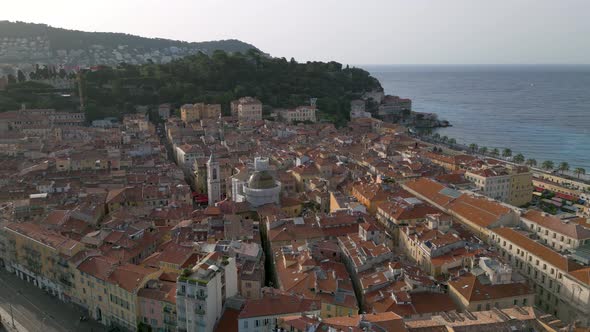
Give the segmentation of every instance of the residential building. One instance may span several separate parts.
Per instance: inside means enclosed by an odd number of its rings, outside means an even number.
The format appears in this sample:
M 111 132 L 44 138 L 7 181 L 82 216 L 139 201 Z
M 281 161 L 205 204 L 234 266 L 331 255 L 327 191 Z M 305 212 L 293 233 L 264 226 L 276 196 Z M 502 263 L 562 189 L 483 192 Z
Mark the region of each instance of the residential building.
M 176 296 L 177 324 L 178 331 L 189 332 L 187 331 L 211 332 L 222 315 L 225 303 L 228 298 L 235 296 L 238 292 L 237 270 L 235 259 L 224 256 L 218 252 L 212 252 L 197 263 L 194 267 L 183 272 L 178 278 Z
M 472 260 L 474 259 L 475 253 L 466 249 L 466 241 L 453 231 L 443 231 L 436 226 L 432 228 L 424 224 L 413 226 L 405 226 L 401 227 L 399 235 L 400 238 L 399 243 L 402 250 L 425 271 L 434 276 L 442 274 L 449 274 L 451 270 L 456 270 L 471 265 Z
M 182 105 L 180 109 L 181 116 L 182 122 L 189 123 L 199 121 L 205 119 L 218 119 L 221 115 L 221 104 L 211 104 L 197 103 L 195 104 L 188 104 Z
M 294 315 L 320 316 L 320 301 L 307 299 L 301 296 L 284 294 L 276 290 L 268 290 L 261 299 L 255 300 L 247 300 L 244 306 L 238 317 L 238 332 L 273 332 L 278 325 L 281 318 Z
M 530 306 L 524 307 L 517 306 L 512 308 L 499 309 L 495 309 L 487 311 L 475 312 L 466 311 L 462 313 L 445 314 L 437 315 L 431 317 L 405 321 L 406 332 L 441 331 L 509 331 L 507 330 L 550 332 L 561 331 L 567 331 L 568 329 L 565 324 L 551 315 L 546 314 Z
M 159 280 L 150 280 L 146 283 L 145 287 L 139 290 L 137 295 L 138 299 L 138 306 L 140 322 L 151 327 L 152 331 L 175 332 L 177 320 L 176 309 L 176 281 L 166 280 L 168 277 L 175 278 L 176 274 L 162 274 Z M 166 275 L 166 279 L 161 277 Z
M 68 238 L 54 231 L 47 230 L 36 224 L 28 223 L 10 223 L 4 227 L 5 247 L 7 253 L 5 262 L 7 270 L 15 274 L 20 278 L 49 293 L 64 301 L 68 301 L 71 294 L 74 281 L 72 277 L 71 267 L 68 260 L 85 248 L 82 243 Z
M 316 106 L 299 106 L 293 109 L 287 109 L 279 111 L 279 115 L 284 121 L 288 123 L 305 122 L 316 122 Z
M 557 217 L 548 214 L 544 212 L 533 210 L 529 210 L 521 216 L 522 223 L 531 231 L 535 233 L 541 240 L 541 242 L 557 251 L 572 250 L 585 245 L 590 245 L 590 225 L 587 227 L 573 221 L 562 220 Z
M 236 101 L 232 101 L 231 106 L 232 115 L 237 115 L 238 121 L 242 122 L 257 121 L 262 120 L 262 103 L 258 99 L 251 97 L 242 97 Z
M 104 325 L 123 328 L 132 331 L 137 331 L 137 324 L 140 320 L 137 293 L 150 279 L 157 279 L 161 272 L 155 269 L 146 268 L 132 264 L 121 264 L 115 259 L 103 256 L 88 255 L 80 260 L 75 271 L 75 291 L 72 296 L 75 302 L 88 310 L 91 317 Z
M 497 200 L 503 202 L 516 206 L 521 206 L 530 202 L 532 198 L 533 187 L 532 186 L 532 174 L 526 166 L 510 166 L 501 166 L 485 167 L 477 169 L 470 169 L 465 174 L 465 178 L 471 181 L 478 189 L 484 195 Z
M 458 221 L 462 223 L 477 236 L 487 240 L 490 236 L 490 230 L 497 227 L 504 226 L 515 226 L 519 223 L 519 219 L 514 209 L 489 199 L 462 192 L 446 187 L 434 180 L 426 178 L 421 178 L 403 183 L 404 189 L 454 217 Z
M 461 311 L 469 310 L 474 311 L 491 310 L 492 308 L 501 309 L 511 308 L 515 306 L 529 306 L 534 304 L 535 293 L 534 290 L 528 287 L 525 282 L 513 282 L 511 277 L 512 269 L 491 259 L 480 259 L 480 265 L 489 268 L 493 274 L 484 273 L 477 276 L 471 273 L 467 273 L 451 279 L 448 283 L 449 293 Z
M 536 242 L 520 232 L 510 228 L 503 227 L 494 229 L 491 238 L 499 249 L 502 257 L 514 268 L 528 278 L 533 284 L 536 295 L 536 306 L 541 309 L 567 322 L 577 321 L 582 326 L 590 327 L 590 268 L 584 268 L 553 250 Z

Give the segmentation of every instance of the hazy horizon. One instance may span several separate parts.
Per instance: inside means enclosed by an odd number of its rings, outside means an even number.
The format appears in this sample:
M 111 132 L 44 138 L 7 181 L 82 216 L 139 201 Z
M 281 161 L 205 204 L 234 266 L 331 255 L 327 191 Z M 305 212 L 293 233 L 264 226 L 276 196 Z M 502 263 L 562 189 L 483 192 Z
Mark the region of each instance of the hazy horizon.
M 376 0 L 368 2 L 326 0 L 322 1 L 303 0 L 295 2 L 282 0 L 266 1 L 261 0 L 249 1 L 230 0 L 221 2 L 212 0 L 128 1 L 105 0 L 88 5 L 72 0 L 39 1 L 23 0 L 3 4 L 0 20 L 20 21 L 46 24 L 60 28 L 90 31 L 127 33 L 146 37 L 174 39 L 192 42 L 226 39 L 237 39 L 250 43 L 275 57 L 294 58 L 299 61 L 321 61 L 334 60 L 342 63 L 372 65 L 415 65 L 546 64 L 581 65 L 590 64 L 590 23 L 586 16 L 590 11 L 590 1 L 578 0 L 559 2 L 548 0 L 524 0 L 516 2 L 507 0 L 489 1 L 456 0 L 440 1 L 427 0 L 411 2 L 396 0 Z

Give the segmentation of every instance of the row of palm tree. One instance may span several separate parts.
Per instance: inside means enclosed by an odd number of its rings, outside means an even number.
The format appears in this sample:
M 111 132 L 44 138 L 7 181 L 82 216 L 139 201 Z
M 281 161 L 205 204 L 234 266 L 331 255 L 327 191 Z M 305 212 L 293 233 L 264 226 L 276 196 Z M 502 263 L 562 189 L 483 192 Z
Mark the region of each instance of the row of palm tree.
M 535 167 L 538 165 L 536 159 L 531 158 L 526 160 L 525 157 L 521 152 L 513 156 L 511 149 L 505 148 L 502 152 L 502 157 L 507 158 L 512 157 L 512 162 L 519 164 L 524 164 L 530 167 Z M 474 143 L 469 145 L 470 151 L 474 153 L 479 153 L 483 155 L 487 155 L 488 153 L 493 156 L 497 157 L 501 154 L 498 148 L 494 148 L 490 151 L 486 146 L 480 147 Z M 550 160 L 546 160 L 541 164 L 541 168 L 547 171 L 551 171 L 555 169 L 555 163 Z M 566 162 L 562 162 L 557 166 L 557 170 L 563 173 L 570 170 L 570 165 Z M 586 171 L 583 167 L 578 167 L 573 170 L 573 172 L 578 178 L 582 175 L 586 175 Z
M 484 155 L 490 155 L 494 157 L 499 157 L 500 155 L 504 158 L 508 158 L 512 157 L 512 161 L 517 164 L 524 164 L 530 167 L 537 167 L 537 162 L 535 158 L 525 159 L 525 156 L 521 152 L 513 156 L 513 151 L 509 148 L 503 149 L 501 153 L 498 148 L 489 149 L 484 146 L 479 147 L 475 142 L 467 146 L 472 153 L 478 153 Z M 449 138 L 446 136 L 442 136 L 435 132 L 432 136 L 434 140 L 451 145 L 454 145 L 458 142 L 453 138 Z M 550 160 L 546 160 L 540 165 L 543 170 L 550 171 L 555 170 L 555 163 Z M 563 173 L 570 170 L 570 165 L 566 162 L 562 162 L 557 166 L 557 170 Z M 586 170 L 581 167 L 573 169 L 573 172 L 579 179 L 581 175 L 586 175 Z

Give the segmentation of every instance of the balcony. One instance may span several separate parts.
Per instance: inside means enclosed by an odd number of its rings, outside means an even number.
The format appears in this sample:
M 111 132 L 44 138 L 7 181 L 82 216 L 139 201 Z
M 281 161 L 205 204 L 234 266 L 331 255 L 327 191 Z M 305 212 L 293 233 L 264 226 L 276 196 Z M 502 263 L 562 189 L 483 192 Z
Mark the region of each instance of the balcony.
M 197 293 L 196 296 L 197 299 L 202 300 L 206 300 L 207 298 L 207 294 L 205 293 L 201 294 Z

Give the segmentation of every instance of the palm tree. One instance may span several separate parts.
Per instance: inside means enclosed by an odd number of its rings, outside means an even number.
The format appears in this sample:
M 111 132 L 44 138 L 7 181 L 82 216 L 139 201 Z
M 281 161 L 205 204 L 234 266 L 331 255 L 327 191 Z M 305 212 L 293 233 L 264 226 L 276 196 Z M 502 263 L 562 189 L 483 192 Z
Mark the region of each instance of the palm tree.
M 580 167 L 581 168 L 576 168 L 574 171 L 574 173 L 578 176 L 576 177 L 580 178 L 580 175 L 584 175 L 586 174 L 586 170 L 585 169 Z
M 445 135 L 446 136 L 442 136 L 441 141 L 444 143 L 448 141 L 448 137 Z
M 508 148 L 505 148 L 502 153 L 502 156 L 506 158 L 511 157 L 512 155 L 512 150 Z
M 537 163 L 536 159 L 534 159 L 530 158 L 532 159 L 527 159 L 525 164 L 530 167 L 534 167 L 538 164 Z
M 457 139 L 451 138 L 449 140 L 449 144 L 451 145 L 455 145 L 457 143 L 456 140 Z
M 473 154 L 474 153 L 478 150 L 478 145 L 474 143 L 471 143 L 469 146 L 469 148 Z
M 525 158 L 523 154 L 519 153 L 514 156 L 513 161 L 518 164 L 522 164 L 525 160 Z
M 486 155 L 488 151 L 488 148 L 484 146 L 479 149 L 479 150 L 482 155 Z
M 439 133 L 435 133 L 433 136 L 433 139 L 436 141 L 438 141 L 441 137 Z
M 548 171 L 554 169 L 554 162 L 549 160 L 547 160 L 543 162 L 541 166 L 544 170 Z
M 566 162 L 561 162 L 558 167 L 559 171 L 561 171 L 562 175 L 566 170 L 567 172 L 570 168 L 569 164 Z
M 494 148 L 491 152 L 492 156 L 493 156 L 497 157 L 499 154 L 499 150 L 498 148 Z

